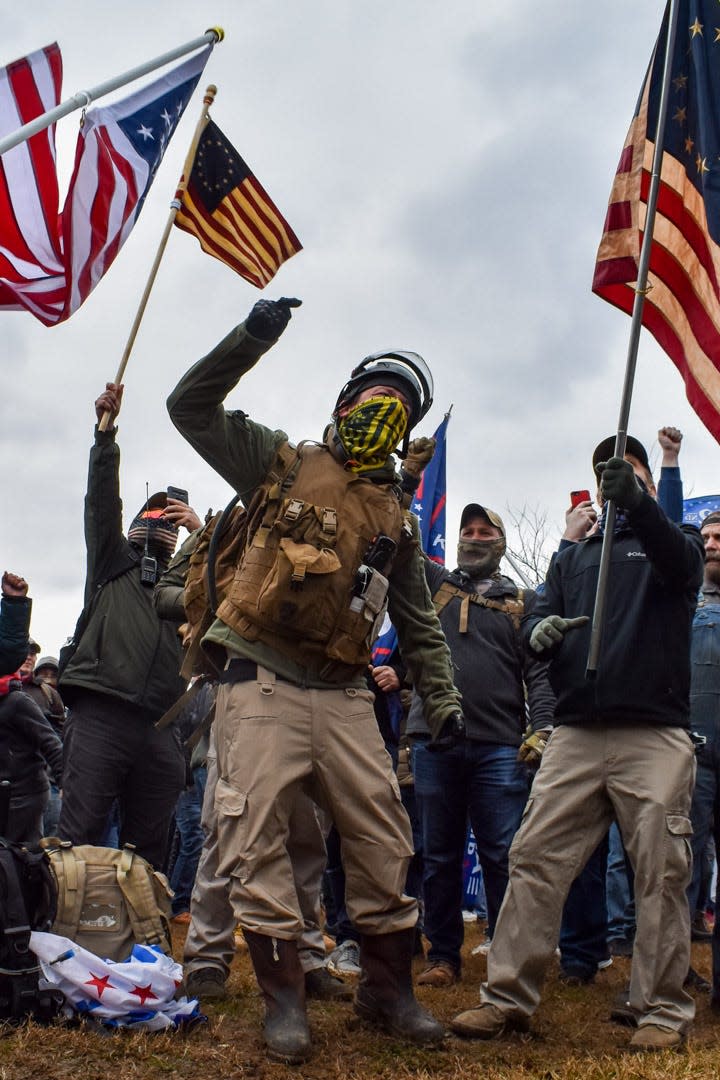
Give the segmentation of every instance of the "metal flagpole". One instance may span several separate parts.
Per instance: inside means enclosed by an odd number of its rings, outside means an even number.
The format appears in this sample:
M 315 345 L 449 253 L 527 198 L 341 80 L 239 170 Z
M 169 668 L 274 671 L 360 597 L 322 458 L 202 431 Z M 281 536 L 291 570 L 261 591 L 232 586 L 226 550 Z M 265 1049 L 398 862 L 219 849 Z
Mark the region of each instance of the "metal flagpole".
M 664 147 L 664 136 L 667 114 L 672 61 L 676 36 L 679 6 L 679 0 L 670 0 L 669 19 L 650 185 L 647 201 L 645 226 L 638 267 L 638 275 L 633 307 L 625 375 L 614 452 L 614 456 L 623 458 L 625 454 L 629 417 L 645 297 L 648 291 L 647 283 Z M 605 524 L 586 673 L 586 679 L 595 679 L 597 672 L 605 615 L 606 599 L 616 513 L 615 503 L 611 500 L 607 505 Z
M 217 44 L 224 39 L 224 31 L 218 27 L 213 27 L 197 38 L 106 82 L 90 89 L 80 91 L 64 102 L 25 125 L 12 134 L 0 140 L 0 155 L 44 129 L 59 119 L 78 109 L 86 107 L 93 101 L 188 53 L 208 44 Z
M 116 385 L 121 383 L 147 304 L 167 243 L 176 216 L 182 204 L 182 197 L 187 187 L 201 135 L 210 118 L 208 111 L 214 100 L 218 88 L 211 84 L 206 88 L 201 115 L 198 121 L 185 161 L 182 174 L 174 197 L 170 205 L 171 209 L 141 298 L 114 381 Z M 111 419 L 111 413 L 105 412 L 98 425 L 100 431 L 106 431 Z

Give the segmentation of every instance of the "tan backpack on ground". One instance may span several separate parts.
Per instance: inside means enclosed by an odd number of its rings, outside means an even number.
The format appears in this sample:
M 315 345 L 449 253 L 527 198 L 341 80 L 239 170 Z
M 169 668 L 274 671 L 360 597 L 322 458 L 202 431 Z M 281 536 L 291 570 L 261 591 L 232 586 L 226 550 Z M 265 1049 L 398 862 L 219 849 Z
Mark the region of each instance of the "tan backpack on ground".
M 172 892 L 164 875 L 158 872 L 128 844 L 122 850 L 88 845 L 73 846 L 71 842 L 51 837 L 43 840 L 58 887 L 57 915 L 52 929 L 54 933 L 68 938 L 102 958 L 119 961 L 127 958 L 135 944 L 157 945 L 166 953 L 172 952 L 169 921 Z

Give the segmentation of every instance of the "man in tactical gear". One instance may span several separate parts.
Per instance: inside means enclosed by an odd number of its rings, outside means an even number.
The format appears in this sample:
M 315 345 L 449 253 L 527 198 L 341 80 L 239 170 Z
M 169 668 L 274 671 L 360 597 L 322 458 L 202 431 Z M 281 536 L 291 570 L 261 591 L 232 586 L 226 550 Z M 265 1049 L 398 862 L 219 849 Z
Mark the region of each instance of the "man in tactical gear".
M 462 722 L 446 644 L 430 602 L 420 554 L 416 520 L 403 511 L 392 455 L 432 404 L 432 379 L 421 357 L 404 352 L 377 353 L 363 361 L 340 392 L 323 442 L 290 448 L 284 431 L 272 431 L 221 404 L 236 384 L 279 338 L 299 300 L 258 301 L 247 319 L 184 376 L 168 400 L 169 415 L 182 434 L 233 487 L 249 510 L 248 540 L 204 645 L 224 649 L 227 659 L 218 694 L 216 724 L 218 779 L 216 799 L 224 871 L 230 874 L 232 903 L 245 935 L 266 1006 L 264 1036 L 271 1058 L 298 1063 L 311 1054 L 303 978 L 296 947 L 302 923 L 286 847 L 289 819 L 301 788 L 330 813 L 342 838 L 349 915 L 360 931 L 362 976 L 354 1007 L 364 1019 L 419 1044 L 438 1042 L 444 1029 L 414 1001 L 410 971 L 418 902 L 402 893 L 412 849 L 410 825 L 377 726 L 365 678 L 373 637 L 388 604 L 406 664 L 424 701 L 432 733 L 458 738 Z
M 529 778 L 523 761 L 537 765 L 552 724 L 554 697 L 547 677 L 547 663 L 525 653 L 519 634 L 521 614 L 532 611 L 536 597 L 532 590 L 521 590 L 498 570 L 506 546 L 505 529 L 500 516 L 475 502 L 465 507 L 461 515 L 457 569 L 451 572 L 426 558 L 426 577 L 451 653 L 457 686 L 461 693 L 468 738 L 441 754 L 433 751 L 420 697 L 414 696 L 406 730 L 414 741 L 413 757 L 416 797 L 422 825 L 424 870 L 425 935 L 430 942 L 427 967 L 418 980 L 419 985 L 448 986 L 459 978 L 463 930 L 462 907 L 462 868 L 468 818 L 475 834 L 488 903 L 488 934 L 491 938 L 507 883 L 508 851 L 526 803 Z M 526 690 L 531 729 L 526 739 Z
M 605 514 L 598 534 L 558 552 L 550 566 L 544 591 L 522 625 L 527 645 L 535 652 L 550 659 L 550 680 L 557 697 L 554 728 L 533 785 L 527 812 L 511 848 L 509 882 L 488 956 L 488 978 L 481 990 L 481 1006 L 464 1011 L 451 1022 L 454 1032 L 470 1037 L 492 1039 L 513 1028 L 525 1030 L 539 1002 L 543 972 L 557 945 L 562 909 L 571 883 L 616 818 L 634 869 L 637 927 L 628 1000 L 639 1021 L 629 1047 L 637 1052 L 679 1047 L 694 1016 L 694 1003 L 682 986 L 689 967 L 690 929 L 685 891 L 691 872 L 689 809 L 695 773 L 694 750 L 689 734 L 690 632 L 702 570 L 702 541 L 696 528 L 673 524 L 639 481 L 631 462 L 614 457 L 597 465 L 603 501 L 614 500 L 618 510 L 606 600 L 605 632 L 596 678 L 586 678 L 591 616 L 594 606 Z

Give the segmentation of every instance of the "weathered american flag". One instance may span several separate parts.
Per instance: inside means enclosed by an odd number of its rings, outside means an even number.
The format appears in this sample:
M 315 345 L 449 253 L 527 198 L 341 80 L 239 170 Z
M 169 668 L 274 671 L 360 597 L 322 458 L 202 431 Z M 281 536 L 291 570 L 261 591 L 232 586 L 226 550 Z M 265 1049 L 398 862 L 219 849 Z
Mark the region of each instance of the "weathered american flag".
M 217 126 L 209 120 L 200 139 L 187 189 L 182 196 L 181 206 L 175 219 L 175 225 L 197 237 L 204 251 L 222 261 L 259 288 L 263 288 L 272 278 L 282 263 L 300 250 L 302 246 L 292 229 L 248 166 Z
M 643 322 L 673 361 L 684 378 L 688 400 L 715 438 L 720 440 L 720 37 L 718 0 L 680 0 L 657 210 L 649 268 L 648 291 L 644 302 Z M 632 312 L 649 188 L 669 17 L 669 4 L 617 170 L 595 268 L 593 291 L 628 313 Z
M 152 83 L 113 105 L 87 110 L 78 138 L 74 168 L 62 214 L 58 217 L 58 189 L 53 128 L 46 130 L 2 155 L 0 162 L 0 308 L 25 308 L 47 325 L 58 324 L 76 311 L 109 268 L 135 224 L 166 147 L 202 73 L 213 46 L 208 46 Z M 0 72 L 0 135 L 7 134 L 59 103 L 62 75 L 60 53 L 56 43 L 8 66 Z

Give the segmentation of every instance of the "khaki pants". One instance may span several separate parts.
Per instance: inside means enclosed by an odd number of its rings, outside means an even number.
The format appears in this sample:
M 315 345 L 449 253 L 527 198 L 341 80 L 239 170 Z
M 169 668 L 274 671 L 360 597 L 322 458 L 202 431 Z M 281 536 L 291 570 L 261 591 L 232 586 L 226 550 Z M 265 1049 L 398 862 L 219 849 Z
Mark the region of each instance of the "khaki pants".
M 686 732 L 678 728 L 641 727 L 590 729 L 562 726 L 553 733 L 544 754 L 521 825 L 510 850 L 510 878 L 488 958 L 488 981 L 481 989 L 481 1000 L 513 1013 L 529 1016 L 538 1005 L 544 970 L 557 945 L 563 905 L 571 884 L 616 817 L 634 871 L 637 927 L 631 974 L 630 1003 L 641 1015 L 640 1024 L 656 1023 L 684 1032 L 694 1017 L 694 1002 L 682 987 L 690 962 L 690 926 L 685 890 L 692 870 L 689 811 L 695 769 L 693 745 Z
M 403 893 L 407 867 L 413 852 L 410 824 L 400 799 L 400 792 L 373 713 L 371 692 L 359 689 L 329 690 L 304 689 L 280 680 L 260 667 L 257 680 L 220 686 L 215 723 L 218 770 L 216 794 L 221 860 L 220 871 L 231 878 L 231 898 L 237 919 L 244 928 L 284 939 L 298 939 L 304 925 L 287 845 L 290 819 L 299 798 L 304 792 L 331 815 L 341 836 L 349 917 L 362 934 L 381 934 L 411 928 L 417 921 L 417 902 Z
M 218 821 L 215 806 L 215 791 L 217 783 L 217 767 L 214 734 L 211 730 L 207 762 L 207 780 L 202 812 L 202 824 L 205 836 L 191 899 L 191 920 L 186 940 L 183 958 L 187 973 L 210 965 L 217 967 L 228 977 L 235 950 L 234 932 L 236 921 L 230 899 L 230 881 L 219 873 Z M 315 807 L 309 798 L 302 796 L 291 819 L 288 846 L 299 906 L 303 916 L 303 929 L 298 940 L 298 954 L 304 972 L 324 967 L 326 961 L 325 943 L 320 925 L 320 903 L 321 881 L 326 862 L 324 835 L 318 822 Z

